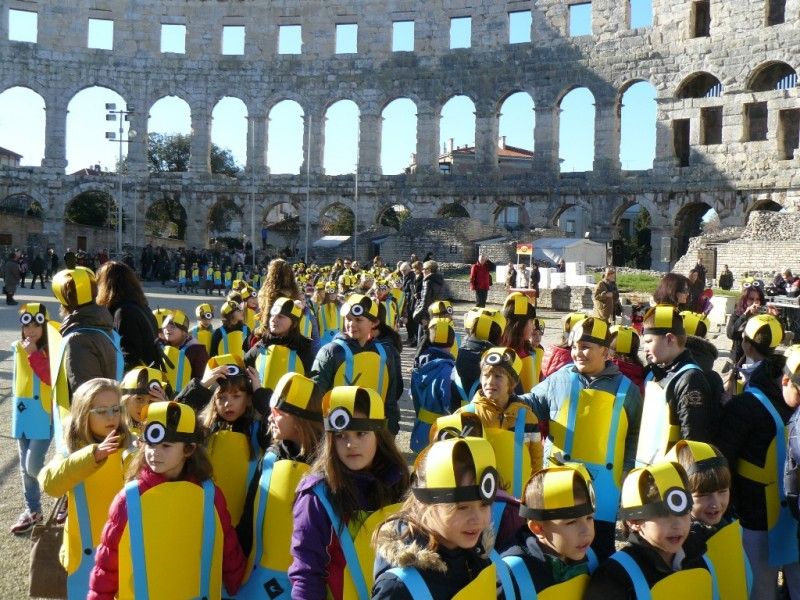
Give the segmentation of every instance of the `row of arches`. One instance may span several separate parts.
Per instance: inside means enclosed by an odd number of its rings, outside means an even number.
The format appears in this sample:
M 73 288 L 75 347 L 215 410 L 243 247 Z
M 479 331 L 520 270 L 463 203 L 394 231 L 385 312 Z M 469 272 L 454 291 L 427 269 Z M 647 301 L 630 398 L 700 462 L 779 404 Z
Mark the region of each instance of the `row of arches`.
M 748 76 L 744 87 L 745 91 L 754 92 L 763 92 L 790 89 L 797 86 L 797 74 L 795 69 L 785 62 L 779 61 L 770 61 L 761 65 Z M 682 99 L 713 97 L 720 97 L 724 92 L 724 87 L 719 78 L 711 73 L 703 71 L 690 74 L 679 85 L 675 94 L 675 98 Z

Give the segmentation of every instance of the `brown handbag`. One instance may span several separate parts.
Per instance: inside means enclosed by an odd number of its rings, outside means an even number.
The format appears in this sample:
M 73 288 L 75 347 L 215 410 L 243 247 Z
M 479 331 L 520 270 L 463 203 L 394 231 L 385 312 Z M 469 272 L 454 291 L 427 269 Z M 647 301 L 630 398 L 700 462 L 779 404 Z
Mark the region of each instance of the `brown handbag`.
M 33 527 L 31 535 L 32 545 L 30 561 L 29 596 L 33 597 L 67 599 L 67 574 L 59 560 L 59 554 L 62 543 L 64 530 L 63 524 L 58 524 L 55 518 L 60 506 L 64 504 L 67 496 L 62 496 L 55 504 L 47 520 Z

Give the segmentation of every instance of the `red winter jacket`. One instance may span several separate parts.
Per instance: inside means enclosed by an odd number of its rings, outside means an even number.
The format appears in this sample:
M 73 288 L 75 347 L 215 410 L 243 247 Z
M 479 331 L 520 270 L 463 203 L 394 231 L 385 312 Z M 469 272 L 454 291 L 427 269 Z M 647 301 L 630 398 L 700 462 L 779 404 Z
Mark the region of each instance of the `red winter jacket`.
M 564 366 L 572 363 L 571 350 L 569 347 L 565 348 L 557 345 L 551 345 L 545 352 L 543 356 L 541 370 L 541 378 L 544 379 Z
M 643 398 L 644 394 L 644 389 L 645 369 L 638 364 L 617 358 L 612 358 L 611 360 L 618 368 L 620 372 L 632 381 L 634 385 L 638 386 Z
M 485 264 L 476 263 L 472 265 L 470 272 L 470 286 L 471 290 L 489 290 L 491 286 L 491 274 L 489 268 L 488 262 L 483 263 Z
M 127 508 L 124 490 L 115 497 L 109 511 L 109 518 L 103 530 L 100 543 L 96 552 L 95 564 L 90 575 L 88 600 L 113 599 L 118 591 L 118 546 L 127 521 Z M 215 486 L 215 507 L 219 517 L 224 537 L 223 550 L 222 579 L 229 594 L 235 595 L 241 584 L 246 568 L 247 560 L 242 551 L 235 531 L 232 526 L 224 497 L 220 489 Z M 169 481 L 161 475 L 155 473 L 145 466 L 138 476 L 140 494 L 144 494 L 148 489 Z

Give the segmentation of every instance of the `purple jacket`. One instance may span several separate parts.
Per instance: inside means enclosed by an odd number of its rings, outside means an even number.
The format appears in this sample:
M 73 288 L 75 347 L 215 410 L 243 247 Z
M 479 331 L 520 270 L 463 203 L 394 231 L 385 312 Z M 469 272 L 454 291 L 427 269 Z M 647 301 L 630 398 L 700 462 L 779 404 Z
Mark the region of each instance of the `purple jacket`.
M 303 600 L 325 600 L 329 589 L 334 599 L 338 600 L 342 598 L 345 561 L 337 536 L 334 532 L 329 518 L 320 500 L 313 491 L 313 487 L 324 478 L 318 474 L 306 476 L 298 485 L 293 510 L 294 525 L 290 552 L 294 559 L 287 573 L 292 584 L 291 598 Z M 380 508 L 376 505 L 375 476 L 372 472 L 359 471 L 350 473 L 358 488 L 359 504 L 367 511 L 371 512 Z M 399 482 L 401 476 L 399 470 L 395 470 L 389 478 L 391 485 Z M 391 501 L 396 503 L 400 498 Z

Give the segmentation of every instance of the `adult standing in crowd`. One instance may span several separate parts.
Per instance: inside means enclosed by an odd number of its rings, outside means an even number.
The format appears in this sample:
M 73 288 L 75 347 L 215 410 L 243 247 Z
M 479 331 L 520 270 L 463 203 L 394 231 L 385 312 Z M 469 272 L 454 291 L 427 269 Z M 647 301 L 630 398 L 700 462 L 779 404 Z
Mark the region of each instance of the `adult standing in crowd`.
M 726 291 L 732 289 L 734 280 L 733 275 L 729 268 L 727 264 L 725 264 L 719 276 L 718 280 L 718 284 L 720 288 Z
M 17 286 L 19 285 L 21 274 L 18 262 L 18 251 L 12 250 L 4 264 L 3 268 L 4 290 L 7 305 L 17 305 L 18 303 L 14 298 Z
M 403 315 L 408 336 L 408 340 L 413 340 L 416 335 L 416 328 L 412 329 L 413 321 L 413 308 L 415 289 L 414 283 L 415 281 L 415 275 L 409 262 L 402 262 L 399 269 L 402 275 L 402 288 L 405 299 L 403 305 Z
M 47 253 L 46 260 L 45 258 L 47 264 L 46 275 L 47 280 L 50 281 L 57 271 L 58 269 L 58 256 L 55 252 L 53 248 L 48 248 Z
M 741 295 L 734 308 L 734 312 L 729 318 L 726 329 L 727 337 L 732 340 L 731 359 L 736 366 L 744 357 L 742 346 L 743 333 L 750 318 L 767 310 L 763 283 L 759 279 L 744 287 Z M 778 312 L 773 308 L 771 312 Z
M 427 325 L 429 320 L 428 307 L 435 301 L 443 298 L 443 290 L 444 282 L 442 276 L 438 272 L 438 264 L 432 260 L 425 261 L 422 267 L 423 279 L 419 302 L 415 302 L 414 311 L 414 319 L 418 326 L 416 339 L 419 342 L 427 337 Z
M 607 267 L 602 278 L 596 285 L 593 294 L 594 316 L 603 320 L 609 323 L 614 323 L 616 315 L 621 313 L 621 308 L 619 300 L 619 294 L 616 282 L 616 270 L 612 267 Z
M 532 263 L 529 281 L 529 288 L 536 291 L 536 297 L 538 298 L 541 275 L 537 263 Z
M 36 280 L 39 279 L 41 287 L 41 289 L 45 289 L 44 281 L 45 265 L 45 261 L 39 253 L 36 254 L 31 264 L 30 269 L 32 274 L 31 289 L 35 287 Z
M 116 261 L 106 261 L 97 271 L 97 281 L 98 287 L 97 304 L 106 307 L 112 315 L 114 328 L 121 336 L 120 342 L 127 371 L 137 366 L 149 366 L 160 362 L 160 353 L 155 341 L 158 336 L 158 326 L 148 304 L 141 284 L 134 271 L 124 263 Z
M 470 287 L 475 293 L 477 307 L 485 307 L 489 289 L 492 283 L 490 268 L 490 264 L 483 253 L 479 253 L 477 262 L 472 265 L 470 272 Z
M 686 310 L 690 310 L 689 306 L 690 286 L 688 278 L 683 275 L 676 273 L 666 273 L 662 278 L 656 290 L 653 294 L 653 299 L 655 304 L 669 304 L 675 306 L 681 311 Z
M 421 300 L 422 283 L 424 278 L 422 268 L 422 263 L 417 260 L 411 263 L 413 278 L 411 286 L 413 302 L 409 305 L 408 310 L 410 317 L 409 319 L 410 323 L 408 327 L 409 338 L 407 344 L 412 347 L 416 347 L 418 343 L 417 337 L 418 325 L 415 315 L 416 311 L 416 306 Z

